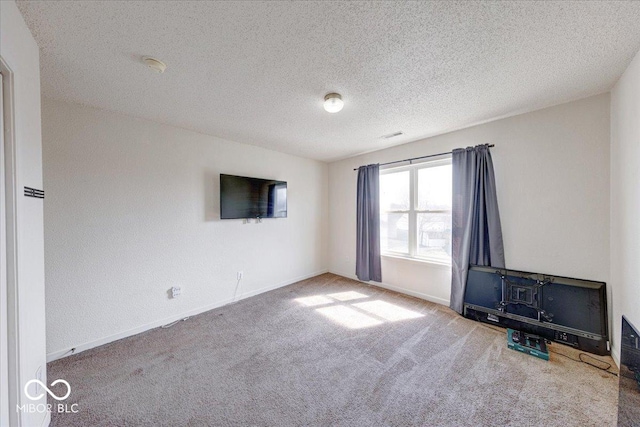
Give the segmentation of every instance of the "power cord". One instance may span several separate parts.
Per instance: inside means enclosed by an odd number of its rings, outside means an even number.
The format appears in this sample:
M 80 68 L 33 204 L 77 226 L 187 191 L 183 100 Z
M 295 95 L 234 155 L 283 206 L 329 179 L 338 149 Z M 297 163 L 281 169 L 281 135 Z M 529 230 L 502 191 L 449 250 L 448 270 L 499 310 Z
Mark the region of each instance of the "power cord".
M 60 356 L 61 357 L 63 357 L 70 353 L 71 355 L 75 354 L 76 348 L 74 348 L 76 347 L 72 348 Z
M 165 325 L 162 325 L 161 328 L 165 329 L 169 328 L 182 321 L 185 321 L 189 319 L 191 317 L 186 317 L 181 319 L 180 319 Z
M 161 328 L 166 329 L 171 327 L 182 321 L 186 321 L 191 317 L 186 317 L 181 319 L 180 319 L 165 325 L 162 325 Z M 233 298 L 230 304 L 236 303 L 235 302 L 237 293 L 241 279 L 238 279 L 237 282 L 234 292 Z M 71 351 L 75 351 L 75 347 L 74 349 L 70 350 Z
M 616 377 L 620 375 L 615 372 L 608 370 L 613 366 L 608 362 L 604 361 L 589 355 L 589 354 L 582 352 L 578 354 L 578 359 L 569 356 L 559 352 L 551 350 L 553 343 L 548 340 L 544 340 L 548 345 L 548 351 L 555 354 L 562 356 L 575 362 L 583 363 L 589 366 L 591 366 Z M 493 330 L 497 332 L 504 333 L 505 331 L 489 325 L 480 323 L 480 325 L 489 329 Z M 583 359 L 586 358 L 591 359 L 601 364 L 607 366 L 599 366 L 596 364 Z
M 608 370 L 613 366 L 610 363 L 596 358 L 585 353 L 578 353 L 578 359 L 569 356 L 559 352 L 555 351 L 549 349 L 550 352 L 559 355 L 576 362 L 582 363 L 600 370 L 614 376 L 618 377 L 620 375 L 617 373 Z M 582 358 L 588 358 L 596 361 L 607 366 L 599 366 L 591 362 L 585 360 Z
M 239 286 L 242 279 L 239 278 L 237 281 L 236 288 L 235 286 L 233 297 L 231 303 L 232 304 L 236 302 L 236 297 Z

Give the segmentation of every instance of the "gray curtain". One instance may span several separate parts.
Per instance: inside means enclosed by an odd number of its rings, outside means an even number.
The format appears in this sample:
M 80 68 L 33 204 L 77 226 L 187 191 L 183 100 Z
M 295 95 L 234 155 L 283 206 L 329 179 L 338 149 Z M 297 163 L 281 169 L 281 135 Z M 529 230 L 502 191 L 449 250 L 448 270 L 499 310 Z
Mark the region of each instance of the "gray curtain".
M 374 281 L 381 282 L 380 235 L 380 212 L 379 189 L 379 164 L 360 167 L 358 171 L 357 186 L 357 232 L 356 275 L 361 281 Z
M 504 250 L 500 218 L 498 208 L 492 159 L 487 144 L 452 151 L 453 187 L 452 214 L 452 277 L 450 307 L 459 313 L 463 312 L 464 297 L 469 266 L 471 264 L 499 267 L 505 267 Z

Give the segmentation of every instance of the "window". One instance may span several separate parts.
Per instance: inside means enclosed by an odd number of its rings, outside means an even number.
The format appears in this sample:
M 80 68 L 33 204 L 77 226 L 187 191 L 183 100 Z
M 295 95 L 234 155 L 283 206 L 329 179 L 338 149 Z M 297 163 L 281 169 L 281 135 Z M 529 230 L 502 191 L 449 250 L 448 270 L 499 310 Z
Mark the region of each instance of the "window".
M 451 159 L 446 159 L 384 170 L 380 171 L 381 248 L 382 254 L 395 255 L 437 262 L 449 263 L 451 252 L 451 228 L 452 178 Z
M 287 188 L 286 184 L 274 184 L 275 192 L 274 200 L 273 204 L 275 208 L 275 217 L 287 217 Z

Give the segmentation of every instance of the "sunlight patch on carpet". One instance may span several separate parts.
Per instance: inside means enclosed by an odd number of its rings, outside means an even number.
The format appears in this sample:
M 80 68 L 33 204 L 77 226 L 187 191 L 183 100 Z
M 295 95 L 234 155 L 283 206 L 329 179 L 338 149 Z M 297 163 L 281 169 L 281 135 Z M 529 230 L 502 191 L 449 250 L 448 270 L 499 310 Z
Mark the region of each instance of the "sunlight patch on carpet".
M 354 307 L 363 310 L 376 316 L 391 322 L 424 317 L 423 314 L 380 300 L 362 302 L 353 304 Z
M 383 322 L 368 315 L 349 307 L 341 305 L 326 307 L 316 309 L 316 311 L 320 313 L 341 325 L 353 329 L 357 329 L 380 325 Z
M 303 305 L 310 307 L 321 305 L 334 303 L 335 301 L 323 295 L 317 295 L 313 296 L 305 297 L 295 299 L 295 301 Z
M 348 301 L 357 299 L 368 298 L 368 295 L 363 294 L 355 291 L 346 291 L 348 292 L 344 292 L 329 294 L 327 296 L 335 299 L 339 301 Z

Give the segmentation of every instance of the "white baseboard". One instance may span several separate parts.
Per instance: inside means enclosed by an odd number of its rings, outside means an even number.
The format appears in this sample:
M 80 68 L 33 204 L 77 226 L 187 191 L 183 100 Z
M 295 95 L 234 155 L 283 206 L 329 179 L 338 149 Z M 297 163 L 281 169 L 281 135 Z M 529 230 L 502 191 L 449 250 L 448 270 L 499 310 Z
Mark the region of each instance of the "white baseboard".
M 620 369 L 620 358 L 615 348 L 612 348 L 611 351 L 611 356 L 618 369 Z
M 385 283 L 375 282 L 365 282 L 360 280 L 354 275 L 342 273 L 341 272 L 329 271 L 330 273 L 358 281 L 371 286 L 375 286 L 401 293 L 412 296 L 445 306 L 449 306 L 450 301 L 442 298 L 433 296 L 423 293 L 406 289 L 401 287 Z
M 371 283 L 371 285 L 380 287 L 409 295 L 448 307 L 451 301 L 445 299 L 414 291 L 391 285 L 384 283 L 376 283 Z
M 69 349 L 58 350 L 47 354 L 47 363 L 61 358 L 70 356 L 96 347 L 150 330 L 182 319 L 186 317 L 194 316 L 213 309 L 221 307 L 233 302 L 232 297 L 224 300 L 220 301 L 165 318 L 154 321 L 125 331 L 70 347 L 76 349 L 72 354 Z M 325 269 L 323 270 L 284 281 L 277 284 L 264 287 L 253 291 L 242 293 L 235 299 L 238 301 L 266 292 L 323 274 L 329 271 Z

